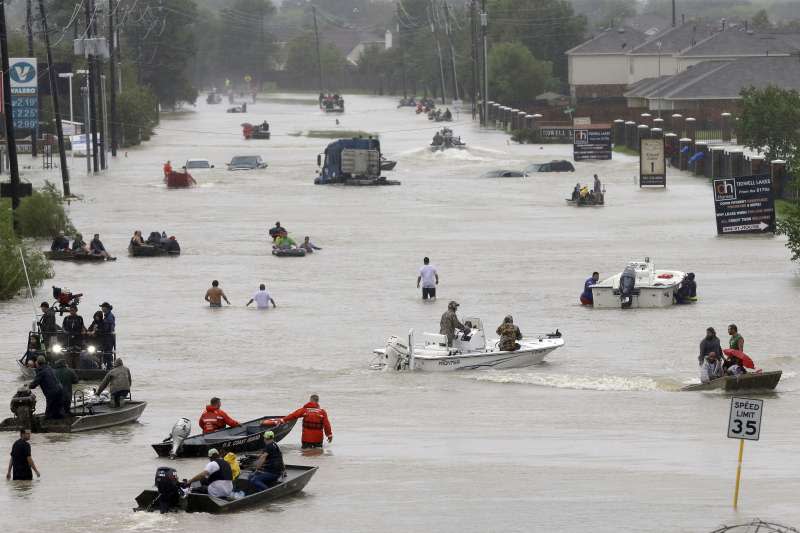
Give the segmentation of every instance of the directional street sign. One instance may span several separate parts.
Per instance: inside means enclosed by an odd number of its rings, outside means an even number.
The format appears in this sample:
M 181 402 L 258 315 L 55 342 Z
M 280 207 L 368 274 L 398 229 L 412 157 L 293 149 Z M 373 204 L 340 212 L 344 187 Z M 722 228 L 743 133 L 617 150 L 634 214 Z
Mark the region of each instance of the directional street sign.
M 755 399 L 732 397 L 731 402 L 728 429 L 728 438 L 751 440 L 759 441 L 760 433 L 761 419 L 763 411 L 763 400 Z

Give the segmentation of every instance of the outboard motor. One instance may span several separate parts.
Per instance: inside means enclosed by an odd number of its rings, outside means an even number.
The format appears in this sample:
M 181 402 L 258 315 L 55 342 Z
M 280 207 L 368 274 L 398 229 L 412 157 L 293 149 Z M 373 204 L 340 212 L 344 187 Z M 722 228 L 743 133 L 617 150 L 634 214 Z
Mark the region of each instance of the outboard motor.
M 17 420 L 18 427 L 23 428 L 32 429 L 33 415 L 36 404 L 36 397 L 28 387 L 24 386 L 19 388 L 11 400 L 10 404 L 10 408 Z
M 619 283 L 621 306 L 624 310 L 632 306 L 632 301 L 636 279 L 636 273 L 634 268 L 630 266 L 627 266 L 621 275 Z
M 158 499 L 160 513 L 163 514 L 178 506 L 180 499 L 184 494 L 179 482 L 176 470 L 170 467 L 162 467 L 157 468 L 155 479 L 155 484 L 158 494 L 157 501 Z
M 191 422 L 186 418 L 180 418 L 174 425 L 171 431 L 170 437 L 172 441 L 172 448 L 170 452 L 170 458 L 175 458 L 184 441 L 191 433 Z

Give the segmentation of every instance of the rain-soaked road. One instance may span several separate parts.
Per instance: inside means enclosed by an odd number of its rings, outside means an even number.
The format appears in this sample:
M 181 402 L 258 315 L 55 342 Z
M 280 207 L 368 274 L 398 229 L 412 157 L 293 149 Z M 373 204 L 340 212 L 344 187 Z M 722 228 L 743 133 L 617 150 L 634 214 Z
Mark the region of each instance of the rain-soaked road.
M 575 174 L 544 174 L 522 179 L 481 179 L 484 171 L 571 156 L 571 146 L 511 146 L 503 133 L 481 131 L 463 114 L 453 127 L 470 149 L 431 155 L 425 148 L 436 127 L 409 109 L 396 110 L 394 99 L 349 97 L 340 128 L 379 131 L 386 155 L 397 158 L 400 187 L 348 188 L 314 186 L 315 160 L 328 141 L 288 134 L 337 126 L 310 104 L 263 102 L 249 106 L 247 116 L 224 114 L 225 105 L 206 106 L 165 118 L 152 141 L 119 157 L 106 174 L 86 177 L 82 160 L 73 161 L 73 190 L 84 198 L 70 207 L 70 216 L 84 235 L 99 232 L 118 262 L 95 265 L 56 264 L 53 284 L 85 293 L 81 312 L 87 320 L 101 301 L 112 301 L 117 319 L 119 352 L 134 375 L 134 397 L 150 402 L 139 424 L 80 435 L 33 435 L 33 451 L 44 477 L 30 485 L 0 484 L 0 506 L 6 531 L 397 531 L 566 531 L 697 532 L 757 516 L 799 526 L 797 327 L 800 279 L 780 239 L 716 237 L 710 186 L 702 179 L 671 173 L 667 191 L 635 187 L 636 159 L 616 155 L 613 162 L 579 163 Z M 148 445 L 165 438 L 177 417 L 197 419 L 210 396 L 221 396 L 225 410 L 240 420 L 290 412 L 316 391 L 332 417 L 335 439 L 322 456 L 302 456 L 297 431 L 281 443 L 287 462 L 321 467 L 303 495 L 262 508 L 225 517 L 132 513 L 134 495 L 151 484 L 156 467 L 169 462 L 156 457 Z M 439 317 L 451 298 L 461 302 L 460 316 L 479 316 L 491 330 L 510 312 L 525 334 L 561 329 L 567 344 L 540 367 L 434 376 L 370 371 L 371 351 L 392 334 L 437 330 Z M 776 394 L 767 397 L 761 441 L 747 445 L 739 512 L 730 508 L 738 443 L 725 438 L 729 396 L 675 391 L 696 378 L 696 346 L 709 324 L 722 333 L 729 322 L 737 323 L 760 367 L 785 370 Z M 647 255 L 660 267 L 696 272 L 701 302 L 665 310 L 595 311 L 577 305 L 583 281 L 595 269 L 605 276 Z M 0 303 L 0 402 L 20 385 L 14 358 L 22 351 L 32 314 L 29 300 Z M 166 231 L 181 240 L 180 258 L 131 259 L 124 250 L 134 229 Z M 271 257 L 265 231 L 278 219 L 297 237 L 308 235 L 325 250 L 300 260 Z M 193 190 L 166 190 L 161 182 L 161 163 L 208 157 L 217 165 Z M 576 209 L 563 202 L 574 184 L 597 172 L 608 188 L 605 208 Z M 440 269 L 439 301 L 423 304 L 415 288 L 416 272 L 425 254 Z M 270 168 L 255 172 L 226 172 L 224 163 L 237 154 L 262 154 Z M 260 282 L 266 282 L 279 307 L 266 313 L 243 307 Z M 239 125 L 245 119 L 272 123 L 272 141 L 242 141 Z M 220 310 L 207 309 L 202 297 L 211 280 L 218 279 L 234 305 Z M 202 469 L 202 459 L 171 462 L 185 478 Z M 24 177 L 36 183 L 59 175 L 28 170 Z M 0 449 L 9 449 L 14 435 L 5 434 Z M 47 285 L 36 298 L 47 299 Z

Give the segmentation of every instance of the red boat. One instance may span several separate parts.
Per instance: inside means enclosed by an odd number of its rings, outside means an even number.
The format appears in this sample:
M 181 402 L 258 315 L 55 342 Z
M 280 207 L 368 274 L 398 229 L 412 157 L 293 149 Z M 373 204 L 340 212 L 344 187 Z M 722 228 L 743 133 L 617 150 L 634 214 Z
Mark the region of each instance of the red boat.
M 195 179 L 187 172 L 181 172 L 171 171 L 165 175 L 164 180 L 168 188 L 183 188 L 190 187 L 196 184 Z

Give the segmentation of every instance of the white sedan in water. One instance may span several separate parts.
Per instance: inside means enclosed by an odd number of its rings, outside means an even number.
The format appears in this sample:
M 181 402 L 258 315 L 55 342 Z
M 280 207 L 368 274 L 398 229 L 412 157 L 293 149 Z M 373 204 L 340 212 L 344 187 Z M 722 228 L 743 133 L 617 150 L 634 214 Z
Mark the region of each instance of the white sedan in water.
M 199 172 L 208 171 L 214 168 L 214 165 L 207 159 L 188 159 L 182 168 L 186 171 L 193 172 Z

